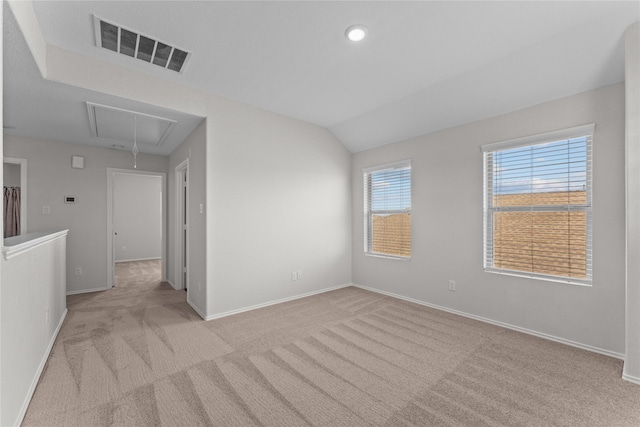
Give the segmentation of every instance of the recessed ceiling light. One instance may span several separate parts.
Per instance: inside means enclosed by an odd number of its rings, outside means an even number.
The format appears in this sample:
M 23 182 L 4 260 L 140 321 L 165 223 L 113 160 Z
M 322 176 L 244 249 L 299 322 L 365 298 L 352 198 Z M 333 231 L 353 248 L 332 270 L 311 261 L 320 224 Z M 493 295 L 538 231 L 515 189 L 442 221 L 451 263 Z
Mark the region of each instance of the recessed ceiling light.
M 346 29 L 345 36 L 350 40 L 356 42 L 363 40 L 366 37 L 368 30 L 364 25 L 353 25 Z

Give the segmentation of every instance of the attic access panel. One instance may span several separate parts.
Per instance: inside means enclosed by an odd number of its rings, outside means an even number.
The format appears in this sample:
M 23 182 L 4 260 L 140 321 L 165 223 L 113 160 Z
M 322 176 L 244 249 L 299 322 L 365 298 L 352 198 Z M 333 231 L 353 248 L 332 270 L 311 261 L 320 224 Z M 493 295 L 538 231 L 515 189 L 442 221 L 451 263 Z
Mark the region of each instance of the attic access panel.
M 189 52 L 159 41 L 136 32 L 102 20 L 94 15 L 94 26 L 96 46 L 153 64 L 180 73 L 183 71 L 191 55 Z
M 122 142 L 128 146 L 133 143 L 134 137 L 134 124 L 137 143 L 161 147 L 177 122 L 175 120 L 134 111 L 87 102 L 88 113 L 91 131 L 93 136 Z

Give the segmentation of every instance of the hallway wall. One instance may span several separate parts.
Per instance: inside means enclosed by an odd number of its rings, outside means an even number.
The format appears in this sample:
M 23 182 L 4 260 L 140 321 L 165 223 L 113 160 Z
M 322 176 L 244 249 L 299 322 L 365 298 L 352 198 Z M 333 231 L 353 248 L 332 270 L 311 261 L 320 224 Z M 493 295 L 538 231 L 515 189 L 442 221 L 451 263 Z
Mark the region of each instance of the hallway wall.
M 106 229 L 107 215 L 107 168 L 133 169 L 133 160 L 130 152 L 9 136 L 4 137 L 4 156 L 28 159 L 28 172 L 27 181 L 29 188 L 27 203 L 28 232 L 63 229 L 69 229 L 67 241 L 67 293 L 72 294 L 107 289 L 107 233 Z M 143 154 L 138 155 L 138 170 L 145 170 L 157 172 L 167 172 L 168 157 Z M 85 169 L 71 168 L 71 155 L 85 156 Z M 76 196 L 77 200 L 75 204 L 64 204 L 64 197 L 68 195 Z M 82 269 L 81 275 L 75 275 L 77 267 Z M 48 205 L 50 214 L 43 212 Z

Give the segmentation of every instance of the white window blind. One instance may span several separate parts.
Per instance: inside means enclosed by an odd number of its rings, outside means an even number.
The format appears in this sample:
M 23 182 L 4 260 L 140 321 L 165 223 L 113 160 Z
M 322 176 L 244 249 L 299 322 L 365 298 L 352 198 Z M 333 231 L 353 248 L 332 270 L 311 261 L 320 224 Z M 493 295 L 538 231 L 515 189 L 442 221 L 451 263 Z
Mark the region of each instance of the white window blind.
M 387 256 L 397 258 L 409 258 L 411 254 L 411 160 L 363 169 L 364 187 L 364 251 L 368 254 Z
M 486 271 L 518 274 L 532 277 L 590 285 L 592 277 L 592 226 L 591 213 L 592 191 L 592 146 L 593 124 L 578 127 L 530 137 L 483 146 L 485 171 L 484 194 L 484 266 Z

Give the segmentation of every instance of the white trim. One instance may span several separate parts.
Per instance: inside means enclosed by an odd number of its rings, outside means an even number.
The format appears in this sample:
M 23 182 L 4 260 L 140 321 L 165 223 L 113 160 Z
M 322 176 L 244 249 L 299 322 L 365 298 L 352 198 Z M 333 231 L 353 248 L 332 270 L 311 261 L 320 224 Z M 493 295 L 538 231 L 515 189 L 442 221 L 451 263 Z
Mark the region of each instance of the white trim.
M 24 418 L 38 383 L 43 372 L 46 364 L 65 319 L 68 312 L 66 307 L 55 330 L 49 343 L 42 359 L 37 369 L 33 379 L 14 425 L 18 426 L 22 424 Z
M 411 257 L 403 256 L 396 256 L 371 252 L 366 252 L 364 253 L 365 257 L 381 258 L 386 259 L 404 261 L 411 261 Z
M 343 288 L 356 285 L 349 283 L 340 285 L 320 290 L 285 298 L 238 309 L 204 317 L 203 318 L 207 321 L 225 317 L 270 306 L 303 298 L 324 293 Z
M 205 314 L 201 312 L 197 306 L 187 298 L 187 300 L 186 300 L 189 306 L 196 311 L 197 314 L 204 320 L 210 320 Z
M 363 173 L 377 172 L 382 171 L 393 169 L 400 169 L 407 166 L 412 166 L 412 159 L 405 159 L 399 161 L 378 165 L 367 167 L 362 169 Z
M 18 256 L 23 253 L 31 250 L 43 245 L 48 242 L 67 235 L 68 233 L 68 229 L 51 232 L 38 232 L 20 235 L 4 239 L 4 246 L 1 248 L 5 259 L 8 260 Z
M 111 288 L 107 286 L 107 287 L 94 288 L 88 289 L 84 289 L 71 291 L 67 291 L 66 294 L 67 296 L 72 295 L 88 293 L 101 291 L 105 291 Z
M 165 282 L 172 286 L 175 290 L 181 290 L 178 288 L 176 288 L 175 284 L 170 280 L 166 279 L 168 280 L 165 280 Z
M 626 374 L 623 369 L 622 379 L 629 382 L 640 385 L 640 377 L 638 377 Z
M 480 146 L 482 152 L 486 152 L 497 151 L 505 149 L 525 146 L 540 143 L 557 141 L 589 135 L 593 135 L 595 128 L 595 124 L 592 123 L 570 128 L 562 129 L 540 134 L 531 135 L 519 138 L 497 142 L 486 144 Z
M 3 163 L 16 164 L 20 166 L 20 193 L 21 201 L 20 205 L 21 217 L 20 234 L 27 234 L 27 186 L 28 182 L 27 177 L 27 159 L 21 158 L 7 157 L 3 157 Z
M 618 359 L 624 360 L 624 354 L 619 353 L 577 342 L 559 337 L 498 321 L 437 305 L 429 303 L 419 300 L 361 285 L 353 283 L 353 286 L 366 290 L 424 306 L 480 321 L 486 323 L 545 339 L 589 351 Z
M 551 282 L 555 282 L 563 284 L 574 285 L 586 287 L 592 287 L 592 280 L 582 280 L 561 276 L 547 275 L 539 273 L 530 273 L 514 270 L 502 269 L 491 267 L 485 267 L 484 272 L 493 274 L 497 274 L 544 281 Z
M 174 171 L 175 175 L 174 180 L 176 189 L 176 203 L 175 207 L 176 211 L 174 227 L 175 240 L 174 247 L 174 279 L 178 287 L 175 289 L 185 289 L 183 269 L 182 256 L 185 251 L 183 247 L 183 235 L 182 237 L 183 212 L 182 207 L 186 202 L 187 231 L 189 226 L 189 187 L 190 183 L 189 170 L 189 157 L 188 157 L 175 167 Z M 187 191 L 187 198 L 184 200 L 182 189 L 182 174 L 184 171 L 187 176 L 187 181 L 186 185 Z M 188 235 L 187 238 L 186 258 L 189 260 L 189 254 Z M 189 298 L 190 286 L 187 289 L 187 299 Z M 187 261 L 187 282 L 188 280 L 189 270 Z
M 132 262 L 143 261 L 158 260 L 162 260 L 162 258 L 160 257 L 152 257 L 150 258 L 143 258 L 133 259 L 117 260 L 115 261 L 116 265 L 117 263 Z
M 161 172 L 112 168 L 107 168 L 107 219 L 106 223 L 107 241 L 107 289 L 112 288 L 114 284 L 115 277 L 114 276 L 115 257 L 113 245 L 113 201 L 114 175 L 118 174 L 146 176 L 161 177 L 162 199 L 162 230 L 161 253 L 162 266 L 161 271 L 161 281 L 166 281 L 166 262 L 167 256 L 166 252 L 167 240 L 167 211 L 166 207 L 167 201 L 166 173 Z

